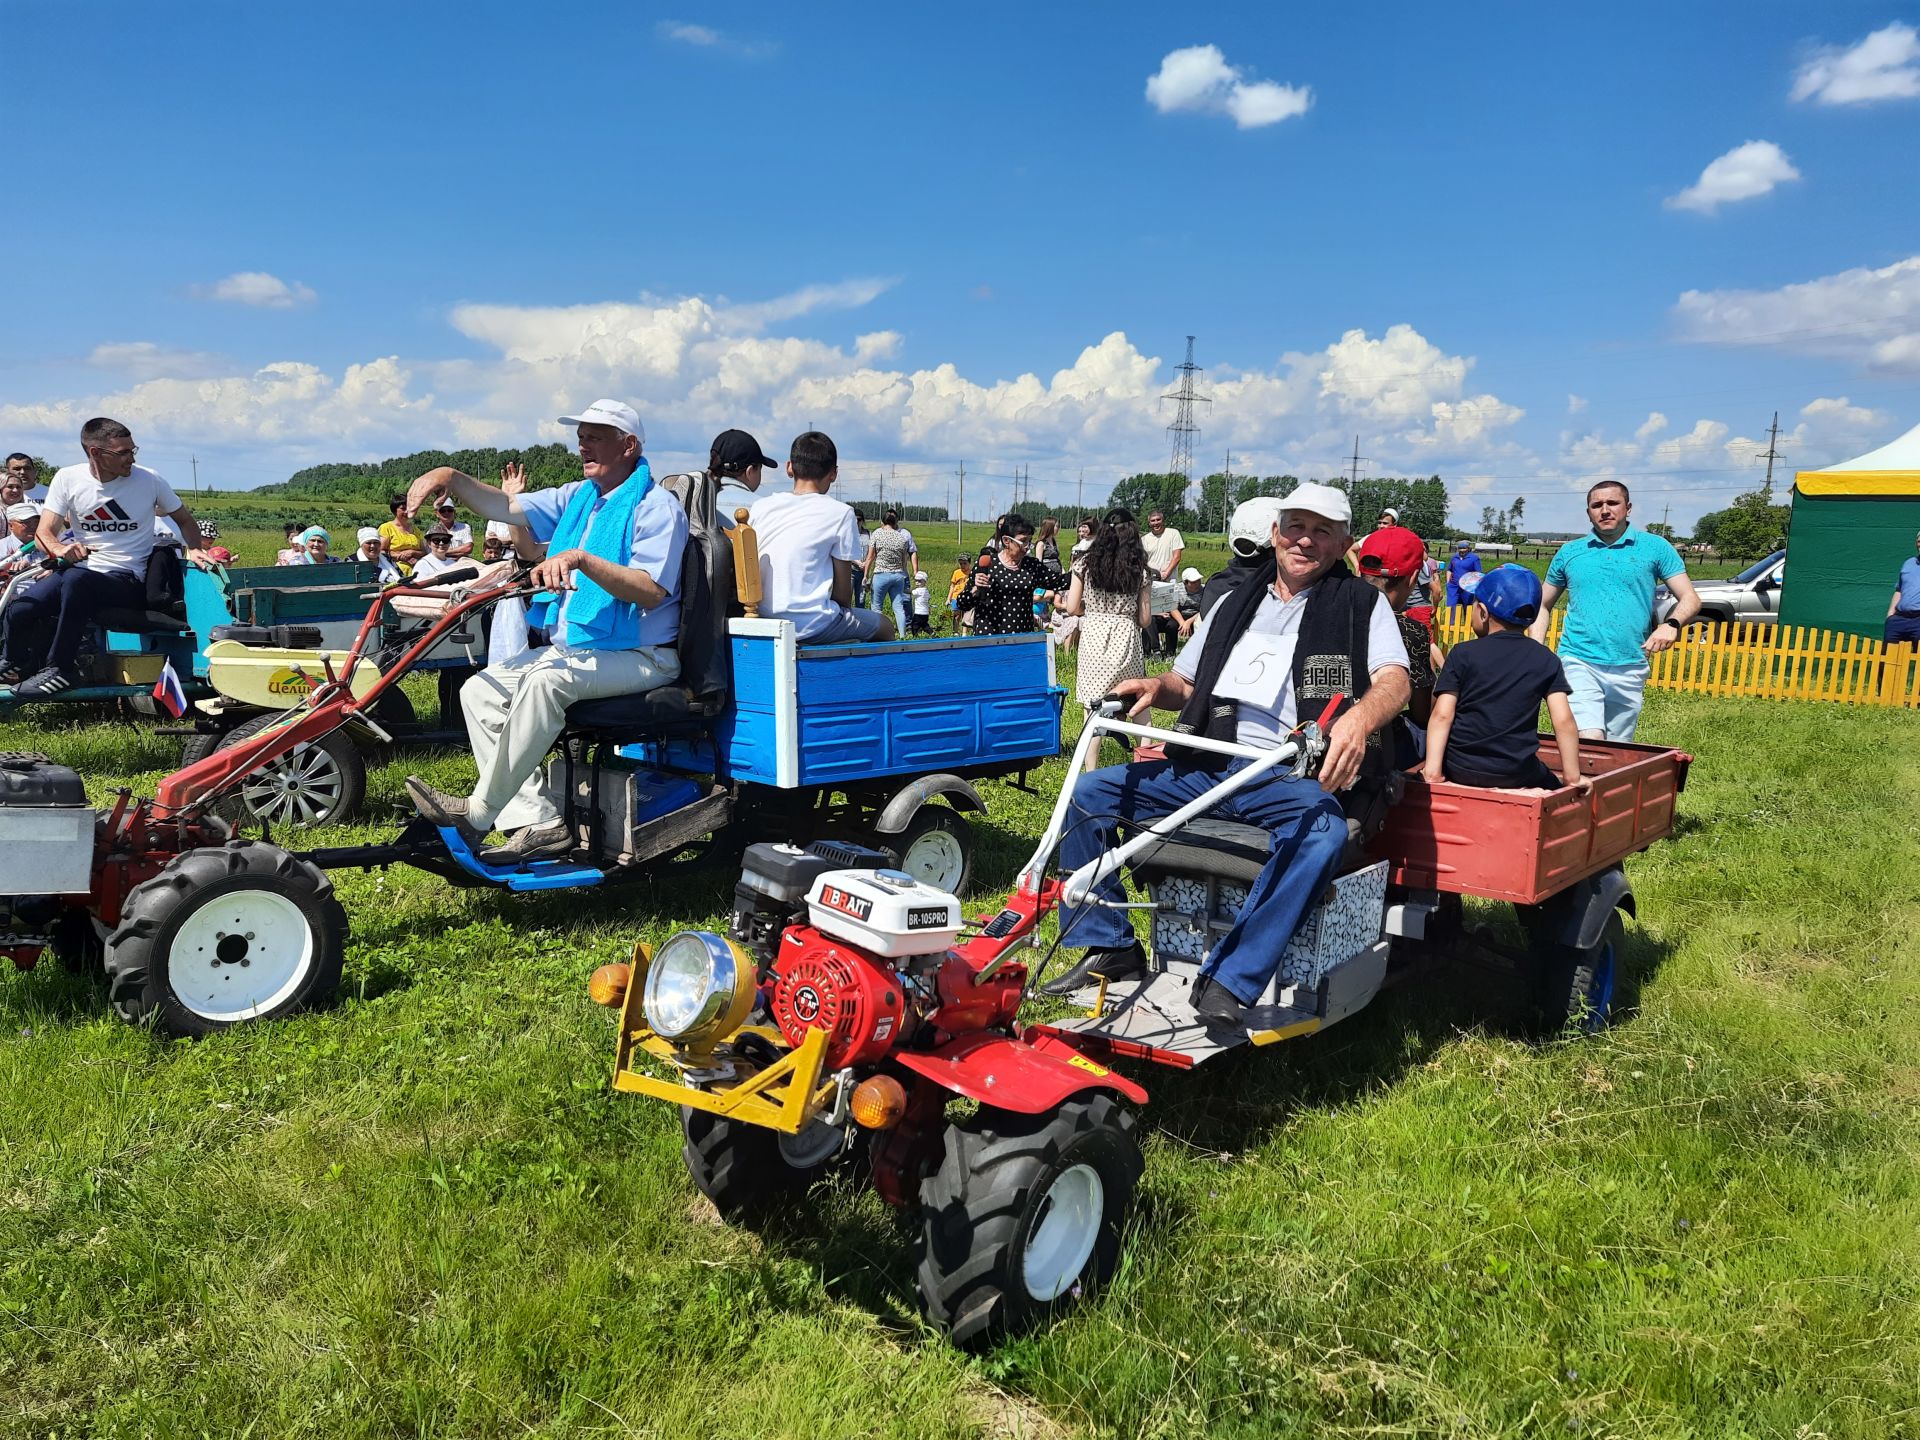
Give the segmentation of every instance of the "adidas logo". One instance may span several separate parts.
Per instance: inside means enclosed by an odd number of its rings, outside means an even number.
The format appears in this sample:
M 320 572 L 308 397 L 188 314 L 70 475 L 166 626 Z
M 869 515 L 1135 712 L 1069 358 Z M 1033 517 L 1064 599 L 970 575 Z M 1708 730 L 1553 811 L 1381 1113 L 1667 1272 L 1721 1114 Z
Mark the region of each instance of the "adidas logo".
M 116 499 L 108 499 L 94 511 L 82 517 L 80 528 L 85 532 L 97 534 L 110 533 L 128 533 L 141 528 L 139 522 L 135 521 Z

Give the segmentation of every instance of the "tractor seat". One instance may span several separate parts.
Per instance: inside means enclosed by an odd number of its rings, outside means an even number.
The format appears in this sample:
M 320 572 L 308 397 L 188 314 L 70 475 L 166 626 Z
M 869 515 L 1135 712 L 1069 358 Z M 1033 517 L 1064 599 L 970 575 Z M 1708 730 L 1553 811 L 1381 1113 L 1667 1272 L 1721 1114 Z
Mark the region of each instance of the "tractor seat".
M 128 634 L 163 635 L 189 631 L 184 593 L 184 569 L 181 553 L 170 545 L 156 545 L 149 559 L 145 575 L 146 602 L 144 606 L 102 609 L 93 616 L 93 623 L 105 629 Z
M 1271 850 L 1269 835 L 1259 827 L 1226 820 L 1201 818 L 1191 821 L 1133 865 L 1134 872 L 1144 878 L 1156 873 L 1198 876 L 1210 875 L 1251 885 L 1265 867 Z M 1365 847 L 1385 822 L 1388 805 L 1399 796 L 1401 785 L 1393 783 L 1375 793 L 1373 800 L 1358 807 L 1360 813 L 1346 818 L 1347 840 L 1334 873 L 1341 876 L 1373 863 Z
M 595 738 L 617 744 L 698 735 L 706 730 L 710 716 L 706 709 L 695 704 L 690 690 L 682 685 L 672 684 L 633 694 L 606 697 L 576 702 L 566 712 L 567 730 L 591 732 Z
M 96 612 L 92 622 L 105 630 L 136 635 L 168 635 L 188 632 L 190 628 L 182 606 L 180 611 L 172 613 L 154 609 L 109 608 Z

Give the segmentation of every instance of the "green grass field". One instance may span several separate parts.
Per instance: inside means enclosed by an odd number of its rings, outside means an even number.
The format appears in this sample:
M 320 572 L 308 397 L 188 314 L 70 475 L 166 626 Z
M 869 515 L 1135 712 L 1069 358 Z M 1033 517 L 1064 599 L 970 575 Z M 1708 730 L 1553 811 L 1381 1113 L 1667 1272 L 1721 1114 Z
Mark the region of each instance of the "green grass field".
M 959 1356 L 915 1321 L 905 1227 L 870 1195 L 835 1187 L 766 1235 L 721 1227 L 683 1174 L 672 1111 L 607 1091 L 613 1021 L 584 996 L 588 973 L 632 944 L 723 915 L 733 874 L 526 900 L 457 891 L 413 871 L 337 876 L 354 931 L 341 1002 L 328 1012 L 194 1043 L 165 1043 L 110 1018 L 101 993 L 50 964 L 0 982 L 0 1433 L 9 1436 L 1358 1436 L 1883 1437 L 1920 1433 L 1920 846 L 1910 799 L 1920 788 L 1920 715 L 1653 695 L 1642 734 L 1697 755 L 1678 837 L 1629 862 L 1643 921 L 1630 935 L 1620 1023 L 1601 1037 L 1530 1045 L 1516 1037 L 1484 972 L 1436 972 L 1324 1034 L 1183 1075 L 1148 1069 L 1143 1202 L 1117 1283 L 1072 1319 L 974 1358 Z M 109 719 L 46 727 L 0 723 L 0 748 L 41 748 L 86 773 L 97 801 L 123 782 L 145 792 L 175 761 L 178 742 Z M 1042 822 L 1046 800 L 991 784 L 975 898 L 1003 890 Z M 373 772 L 373 803 L 391 815 L 410 768 L 452 786 L 472 772 L 463 755 L 414 753 Z M 384 833 L 385 819 L 310 836 L 318 844 Z

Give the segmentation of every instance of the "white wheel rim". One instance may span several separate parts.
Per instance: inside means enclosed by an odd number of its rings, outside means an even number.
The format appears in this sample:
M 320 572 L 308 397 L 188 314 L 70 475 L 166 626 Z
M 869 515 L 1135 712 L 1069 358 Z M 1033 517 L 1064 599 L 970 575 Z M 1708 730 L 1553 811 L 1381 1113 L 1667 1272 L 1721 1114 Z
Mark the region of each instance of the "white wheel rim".
M 1039 1201 L 1034 1224 L 1023 1254 L 1023 1279 L 1030 1296 L 1039 1301 L 1052 1301 L 1071 1287 L 1080 1277 L 1097 1241 L 1104 1214 L 1104 1185 L 1096 1168 L 1082 1162 L 1058 1174 Z
M 327 817 L 338 805 L 344 786 L 344 777 L 337 761 L 323 748 L 304 743 L 250 776 L 243 784 L 241 794 L 247 810 L 261 820 L 281 824 L 312 825 Z
M 307 917 L 293 901 L 277 893 L 257 888 L 226 892 L 202 902 L 185 917 L 175 934 L 167 961 L 168 983 L 178 1001 L 195 1015 L 212 1022 L 236 1022 L 269 1012 L 296 992 L 315 963 L 316 940 Z
M 953 893 L 961 881 L 965 863 L 964 851 L 959 839 L 944 829 L 932 829 L 915 838 L 902 858 L 902 869 L 916 879 L 937 889 Z

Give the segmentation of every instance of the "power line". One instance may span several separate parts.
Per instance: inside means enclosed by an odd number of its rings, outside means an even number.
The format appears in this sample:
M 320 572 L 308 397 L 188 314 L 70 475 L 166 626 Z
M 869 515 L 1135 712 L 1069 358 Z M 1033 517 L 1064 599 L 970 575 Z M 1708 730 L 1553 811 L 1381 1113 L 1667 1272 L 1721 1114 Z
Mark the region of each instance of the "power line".
M 1195 388 L 1196 375 L 1203 373 L 1194 361 L 1194 336 L 1188 334 L 1184 362 L 1177 369 L 1181 379 L 1175 391 L 1160 398 L 1176 400 L 1176 412 L 1173 424 L 1168 427 L 1171 444 L 1170 473 L 1180 476 L 1182 483 L 1180 499 L 1184 502 L 1186 488 L 1191 482 L 1194 442 L 1199 431 L 1195 411 L 1196 404 L 1212 404 L 1211 399 L 1198 394 Z

